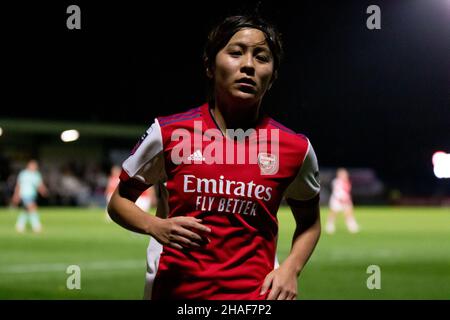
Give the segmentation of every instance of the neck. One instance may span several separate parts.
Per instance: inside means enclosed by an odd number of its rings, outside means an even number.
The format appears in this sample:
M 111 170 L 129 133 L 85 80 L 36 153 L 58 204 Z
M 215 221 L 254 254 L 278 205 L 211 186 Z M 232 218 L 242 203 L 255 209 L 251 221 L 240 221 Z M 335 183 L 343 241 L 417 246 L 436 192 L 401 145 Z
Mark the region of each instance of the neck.
M 241 129 L 246 130 L 250 128 L 254 128 L 258 121 L 260 114 L 260 105 L 253 106 L 240 109 L 231 107 L 228 105 L 220 104 L 216 102 L 213 106 L 211 111 L 215 120 L 221 131 L 225 134 L 227 129 Z

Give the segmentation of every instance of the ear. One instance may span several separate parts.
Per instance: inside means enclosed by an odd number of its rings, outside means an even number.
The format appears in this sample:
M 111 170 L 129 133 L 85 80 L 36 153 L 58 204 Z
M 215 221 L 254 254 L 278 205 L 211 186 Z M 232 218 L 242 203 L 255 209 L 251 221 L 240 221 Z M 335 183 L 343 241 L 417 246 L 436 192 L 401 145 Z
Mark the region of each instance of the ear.
M 205 71 L 206 69 L 206 74 L 209 79 L 212 79 L 214 75 L 213 72 L 214 70 L 211 69 L 214 67 L 210 66 L 209 59 L 207 58 L 205 58 L 203 64 L 204 62 Z

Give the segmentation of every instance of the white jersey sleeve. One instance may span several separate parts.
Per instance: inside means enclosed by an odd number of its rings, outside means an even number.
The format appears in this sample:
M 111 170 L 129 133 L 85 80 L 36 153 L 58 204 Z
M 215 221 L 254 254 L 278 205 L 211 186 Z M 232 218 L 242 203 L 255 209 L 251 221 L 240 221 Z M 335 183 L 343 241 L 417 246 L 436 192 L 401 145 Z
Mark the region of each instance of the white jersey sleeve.
M 319 168 L 317 158 L 313 148 L 309 140 L 308 141 L 308 149 L 305 156 L 303 163 L 297 175 L 293 181 L 288 187 L 285 192 L 285 196 L 287 200 L 306 201 L 311 200 L 315 198 L 319 195 L 320 191 Z
M 132 179 L 139 183 L 149 186 L 165 180 L 167 178 L 164 167 L 163 144 L 160 126 L 156 118 L 155 121 L 146 131 L 132 151 L 130 156 L 123 162 L 122 169 L 121 180 L 126 181 Z

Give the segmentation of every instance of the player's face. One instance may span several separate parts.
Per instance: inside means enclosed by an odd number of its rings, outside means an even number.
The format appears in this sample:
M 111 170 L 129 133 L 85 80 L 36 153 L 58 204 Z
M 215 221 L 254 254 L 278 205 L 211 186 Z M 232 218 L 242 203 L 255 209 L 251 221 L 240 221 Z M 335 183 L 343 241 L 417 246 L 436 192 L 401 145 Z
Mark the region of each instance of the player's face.
M 344 170 L 339 170 L 337 176 L 338 174 L 338 177 L 342 179 L 347 180 L 349 179 L 348 172 Z
M 38 170 L 38 166 L 37 162 L 33 161 L 30 161 L 28 164 L 28 170 L 34 171 Z
M 234 34 L 227 44 L 216 54 L 215 66 L 213 75 L 215 84 L 215 95 L 218 100 L 230 102 L 241 102 L 252 105 L 259 104 L 265 93 L 271 84 L 274 70 L 273 57 L 263 32 L 257 29 L 249 28 L 244 28 Z

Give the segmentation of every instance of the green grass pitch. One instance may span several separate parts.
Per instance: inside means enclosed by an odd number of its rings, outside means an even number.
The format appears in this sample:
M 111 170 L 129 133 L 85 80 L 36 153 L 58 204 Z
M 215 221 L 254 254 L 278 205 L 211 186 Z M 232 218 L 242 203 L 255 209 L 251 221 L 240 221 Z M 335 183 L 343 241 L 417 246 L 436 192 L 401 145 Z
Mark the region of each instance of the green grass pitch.
M 350 234 L 346 231 L 342 216 L 338 217 L 337 232 L 333 236 L 323 233 L 314 253 L 299 279 L 299 299 L 450 299 L 450 208 L 415 208 L 357 207 L 355 213 L 362 230 L 357 234 Z M 29 231 L 24 234 L 15 233 L 14 226 L 18 210 L 3 208 L 0 212 L 0 299 L 142 299 L 145 267 L 145 252 L 148 241 L 147 237 L 126 231 L 112 222 L 107 223 L 105 213 L 102 209 L 64 208 L 40 208 L 44 230 L 42 234 L 34 234 Z M 278 214 L 280 229 L 278 256 L 282 262 L 289 252 L 294 221 L 288 208 L 281 208 Z M 68 290 L 65 284 L 70 275 L 65 272 L 69 265 L 78 265 L 81 269 L 81 290 Z M 381 288 L 369 290 L 367 286 L 367 268 L 371 265 L 378 265 L 381 271 Z M 328 213 L 326 208 L 321 208 L 322 226 Z

